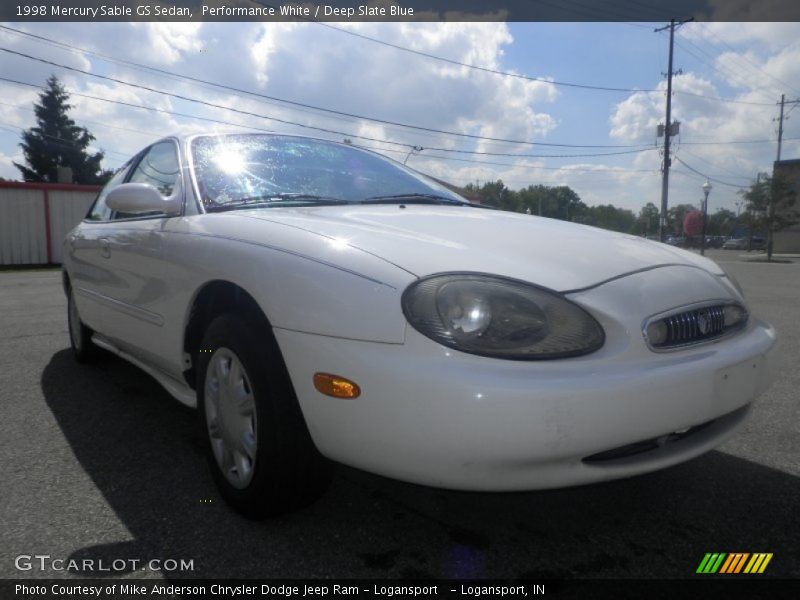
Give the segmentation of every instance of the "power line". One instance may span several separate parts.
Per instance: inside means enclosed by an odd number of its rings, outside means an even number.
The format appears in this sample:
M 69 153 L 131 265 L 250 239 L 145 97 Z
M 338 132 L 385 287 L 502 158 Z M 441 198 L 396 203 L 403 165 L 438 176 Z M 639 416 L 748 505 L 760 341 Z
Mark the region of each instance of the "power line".
M 724 177 L 728 177 L 728 176 L 740 179 L 744 179 L 749 181 L 751 178 L 732 171 L 720 165 L 716 165 L 712 162 L 698 155 L 693 153 L 688 150 L 682 148 L 681 151 L 682 154 L 686 154 L 714 168 L 718 168 L 723 170 L 728 174 Z
M 714 61 L 713 57 L 711 57 L 703 50 L 693 44 L 689 39 L 684 40 L 676 40 L 675 44 L 683 50 L 684 52 L 693 57 L 700 63 L 701 63 L 726 79 L 730 79 L 740 85 L 746 82 L 743 75 L 738 75 L 726 70 L 723 70 L 708 60 Z M 695 48 L 696 52 L 691 49 L 688 45 L 684 44 L 683 41 Z M 708 56 L 708 59 L 705 58 L 698 53 Z
M 800 90 L 797 88 L 779 78 L 774 76 L 748 59 L 745 54 L 741 54 L 723 39 L 713 32 L 707 24 L 703 23 L 698 23 L 704 30 L 704 32 L 717 40 L 729 49 L 733 53 L 737 60 L 741 59 L 742 63 L 739 64 L 748 64 L 754 69 L 765 75 L 781 85 L 782 88 L 787 88 L 799 94 L 800 94 Z
M 774 106 L 774 102 L 762 102 L 741 100 L 718 97 L 719 96 L 712 96 L 681 90 L 675 90 L 672 94 L 694 97 L 712 101 L 735 104 L 755 106 Z
M 617 168 L 609 168 L 601 167 L 593 169 L 585 168 L 573 168 L 568 165 L 558 167 L 513 163 L 509 163 L 489 161 L 483 161 L 472 159 L 465 159 L 453 157 L 426 154 L 420 156 L 421 158 L 438 160 L 453 161 L 471 163 L 479 165 L 502 166 L 517 168 L 523 168 L 541 170 L 547 170 L 571 172 L 582 173 L 649 173 L 658 173 L 657 169 L 639 169 Z
M 248 116 L 265 119 L 332 134 L 371 141 L 392 144 L 411 148 L 414 145 L 375 138 L 304 124 L 289 120 L 260 114 L 213 103 L 202 100 L 160 90 L 147 86 L 128 82 L 115 78 L 94 73 L 16 51 L 0 46 L 0 51 L 32 60 L 88 76 L 97 78 L 159 94 L 206 106 L 230 111 Z
M 724 103 L 755 106 L 773 106 L 774 102 L 744 100 L 714 96 L 683 90 L 673 90 L 673 94 Z M 680 40 L 673 42 L 690 55 L 726 78 L 734 79 L 740 83 L 744 83 L 747 81 L 727 72 L 723 71 L 694 52 L 682 44 Z M 685 38 L 683 39 L 698 50 L 713 60 L 713 58 L 704 51 L 689 40 Z M 765 97 L 769 96 L 761 90 L 755 90 Z M 663 29 L 659 29 L 657 33 L 663 33 Z
M 661 92 L 657 89 L 629 88 L 591 85 L 560 81 L 494 69 L 466 63 L 420 51 L 351 31 L 322 22 L 315 22 L 319 25 L 362 39 L 410 53 L 458 66 L 502 76 L 521 79 L 535 82 L 548 83 L 553 85 L 583 89 L 603 91 L 633 93 L 640 92 Z
M 776 140 L 772 139 L 764 139 L 760 140 L 738 140 L 716 141 L 706 141 L 702 140 L 692 141 L 680 141 L 680 145 L 717 145 L 740 144 L 756 144 L 775 143 Z M 786 141 L 790 140 L 795 141 L 800 139 L 800 138 L 782 138 Z
M 269 132 L 275 132 L 271 129 L 261 129 L 253 126 L 240 124 L 222 120 L 203 117 L 195 115 L 168 110 L 150 106 L 132 103 L 91 95 L 68 89 L 68 93 L 73 96 L 147 110 L 171 115 L 227 125 L 247 129 L 252 129 Z M 718 145 L 741 144 L 768 144 L 775 143 L 774 139 L 748 140 L 710 140 L 701 139 L 690 141 L 681 140 L 679 145 Z M 40 85 L 0 76 L 0 81 L 33 88 L 41 89 Z M 799 137 L 784 137 L 783 141 L 800 141 Z M 13 105 L 6 103 L 0 103 L 21 108 L 26 108 L 19 105 Z M 406 154 L 407 150 L 396 151 Z M 631 147 L 639 147 L 639 145 L 631 145 Z
M 744 186 L 723 181 L 709 176 L 696 169 L 688 164 L 676 155 L 675 159 L 685 167 L 694 173 L 710 181 L 723 185 L 739 189 L 743 189 L 748 186 Z
M 572 158 L 595 157 L 612 156 L 642 153 L 655 150 L 655 148 L 649 148 L 601 153 L 573 154 L 533 154 L 488 152 L 469 150 L 464 150 L 435 147 L 424 147 L 423 150 L 427 150 L 463 154 L 493 156 L 517 157 L 526 158 Z
M 274 121 L 314 130 L 347 137 L 411 148 L 419 147 L 418 145 L 399 142 L 344 132 L 336 130 L 301 123 L 276 117 L 264 115 L 169 92 L 103 75 L 97 74 L 44 59 L 6 48 L 0 47 L 1 51 L 60 68 L 97 78 L 194 103 L 230 111 L 248 116 Z M 561 158 L 603 156 L 638 153 L 653 150 L 650 148 L 604 153 L 562 154 L 553 155 L 545 154 L 531 154 L 497 153 L 477 151 L 458 150 L 449 148 L 436 147 L 428 149 L 437 151 L 484 155 L 491 156 L 515 156 L 535 158 Z
M 74 140 L 70 140 L 42 132 L 38 132 L 40 136 L 67 143 L 74 146 L 78 146 L 78 142 Z M 119 152 L 113 151 L 107 151 L 95 146 L 95 150 L 103 154 L 115 154 L 126 158 L 130 158 L 129 156 Z M 25 131 L 25 128 L 11 124 L 0 122 L 0 125 L 7 129 L 12 128 L 18 131 Z
M 744 74 L 738 74 L 732 71 L 722 69 L 710 62 L 699 56 L 685 45 L 680 40 L 676 40 L 676 44 L 686 52 L 727 79 L 731 79 L 738 85 L 746 87 L 749 82 L 747 78 Z M 685 38 L 684 41 L 703 54 L 713 60 L 715 59 L 690 40 Z M 769 94 L 762 89 L 754 90 L 764 97 L 769 97 Z
M 349 118 L 422 131 L 430 133 L 441 134 L 477 140 L 523 145 L 572 148 L 627 148 L 638 147 L 631 145 L 612 144 L 592 145 L 538 142 L 492 137 L 438 129 L 361 115 L 318 106 L 260 93 L 232 86 L 177 73 L 73 46 L 47 38 L 12 28 L 1 24 L 0 29 L 8 31 L 75 52 L 82 53 L 135 68 L 154 72 L 164 76 L 185 80 L 204 85 L 272 101 Z
M 583 89 L 602 91 L 636 93 L 640 92 L 651 93 L 663 93 L 663 90 L 642 88 L 630 88 L 603 86 L 560 81 L 541 77 L 536 77 L 470 64 L 406 47 L 335 26 L 328 23 L 317 21 L 311 21 L 316 24 L 355 37 L 402 51 L 462 67 L 502 76 L 516 78 L 536 82 L 548 83 L 553 85 Z M 761 106 L 773 106 L 773 103 L 744 101 L 716 96 L 710 96 L 676 89 L 675 94 L 697 97 L 712 101 Z
M 71 96 L 174 116 L 229 126 L 249 130 L 261 131 L 269 133 L 277 133 L 274 129 L 263 128 L 252 125 L 246 125 L 216 118 L 203 117 L 198 115 L 173 111 L 147 105 L 128 102 L 83 93 L 70 89 L 66 90 Z M 717 145 L 774 143 L 774 140 L 726 140 L 722 141 L 704 140 L 696 141 L 681 141 L 681 145 Z M 504 163 L 424 154 L 425 158 L 501 166 L 517 166 L 513 163 Z M 40 85 L 0 76 L 1 81 L 32 88 L 40 89 Z M 83 119 L 82 122 L 98 124 L 107 127 L 132 131 L 146 135 L 159 135 L 155 133 L 118 127 Z M 446 148 L 423 148 L 428 151 L 441 151 L 474 154 L 482 154 L 474 151 L 457 151 Z M 397 150 L 360 145 L 361 147 L 374 150 L 406 154 L 408 150 Z M 604 153 L 606 154 L 545 156 L 543 157 L 567 158 L 572 157 L 614 155 L 616 153 Z M 526 155 L 507 153 L 493 153 L 503 156 L 526 158 Z M 623 171 L 640 172 L 652 172 L 647 169 L 623 169 Z M 558 170 L 566 167 L 536 167 L 535 168 Z M 800 137 L 784 138 L 784 141 L 799 141 Z M 27 109 L 27 107 L 5 103 L 0 103 L 19 108 Z M 397 144 L 390 141 L 378 143 Z M 608 169 L 616 172 L 621 169 Z M 595 171 L 598 169 L 587 169 L 587 171 Z M 536 155 L 540 159 L 542 156 Z M 527 165 L 532 168 L 535 166 Z
M 568 165 L 556 167 L 551 166 L 533 165 L 528 163 L 510 162 L 500 162 L 461 158 L 446 156 L 427 154 L 416 154 L 420 158 L 425 159 L 451 161 L 469 163 L 480 165 L 495 166 L 504 166 L 514 168 L 523 168 L 541 170 L 545 170 L 592 173 L 629 173 L 633 172 L 642 173 L 654 173 L 658 171 L 652 169 L 642 169 L 612 168 L 600 167 L 592 169 L 586 168 L 573 168 Z M 359 144 L 354 144 L 355 146 L 366 149 L 381 152 L 388 152 L 406 155 L 408 153 L 404 150 L 400 150 L 381 148 Z
M 68 89 L 66 89 L 70 96 L 74 96 L 134 108 L 165 114 L 207 122 L 240 128 L 248 130 L 253 130 L 271 133 L 276 133 L 273 129 L 260 128 L 252 125 L 244 125 L 228 121 L 218 119 L 203 117 L 186 113 L 177 112 L 150 106 L 126 102 L 82 93 Z M 0 81 L 3 81 L 23 86 L 41 89 L 39 85 L 3 77 L 0 77 Z
M 314 21 L 318 25 L 344 33 L 348 35 L 416 55 L 446 63 L 496 75 L 520 79 L 535 82 L 546 83 L 559 86 L 602 91 L 631 93 L 636 92 L 657 92 L 657 89 L 626 88 L 594 85 L 560 81 L 541 77 L 537 77 L 474 65 L 413 49 L 334 26 L 329 23 Z
M 135 133 L 150 137 L 163 135 L 156 132 L 151 132 L 118 126 L 112 125 L 106 123 L 80 118 L 82 119 L 73 119 L 77 122 L 113 129 Z M 2 105 L 28 111 L 35 111 L 35 109 L 29 106 L 14 104 L 0 101 L 0 105 Z

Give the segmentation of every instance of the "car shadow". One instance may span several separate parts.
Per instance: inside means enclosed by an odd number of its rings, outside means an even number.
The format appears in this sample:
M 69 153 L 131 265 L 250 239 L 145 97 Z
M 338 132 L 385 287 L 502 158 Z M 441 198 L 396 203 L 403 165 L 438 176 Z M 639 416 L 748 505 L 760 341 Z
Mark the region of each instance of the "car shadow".
M 351 577 L 430 578 L 692 577 L 705 552 L 774 552 L 774 557 L 765 576 L 797 576 L 800 571 L 796 549 L 800 526 L 796 511 L 800 480 L 792 475 L 720 452 L 654 474 L 621 481 L 553 491 L 504 494 L 450 492 L 397 482 L 341 466 L 329 491 L 317 503 L 301 511 L 262 522 L 247 521 L 230 510 L 217 495 L 201 452 L 194 411 L 175 402 L 153 379 L 126 362 L 109 355 L 90 367 L 76 364 L 67 349 L 53 355 L 40 377 L 44 397 L 77 460 L 134 539 L 128 542 L 113 542 L 76 549 L 70 558 L 102 560 L 167 558 L 193 560 L 193 571 L 165 573 L 168 579 L 191 577 L 261 578 Z

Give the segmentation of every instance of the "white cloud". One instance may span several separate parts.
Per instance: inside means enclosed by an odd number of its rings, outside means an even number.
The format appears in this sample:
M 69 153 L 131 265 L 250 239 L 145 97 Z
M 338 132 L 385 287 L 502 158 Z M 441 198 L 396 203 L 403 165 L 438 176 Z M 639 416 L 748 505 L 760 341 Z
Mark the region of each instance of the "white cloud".
M 9 179 L 15 179 L 18 172 L 15 166 L 14 168 L 13 162 L 22 163 L 24 159 L 21 153 L 19 153 L 12 155 L 8 155 L 0 152 L 0 176 Z
M 557 97 L 552 84 L 495 76 L 401 52 L 321 26 L 293 23 L 264 24 L 254 23 L 115 23 L 93 25 L 87 37 L 86 28 L 70 24 L 26 25 L 31 32 L 92 51 L 239 88 L 350 113 L 433 128 L 501 138 L 541 139 L 557 126 L 554 118 L 539 108 Z M 263 128 L 340 138 L 350 134 L 434 147 L 472 146 L 469 142 L 456 137 L 337 116 L 203 86 L 45 44 L 16 35 L 2 34 L 8 44 L 49 60 L 137 84 L 301 124 L 316 125 L 342 134 L 326 133 L 239 114 L 61 70 L 19 58 L 8 64 L 21 80 L 39 83 L 55 71 L 70 90 L 132 104 L 139 104 Z M 343 25 L 353 31 L 425 52 L 496 69 L 501 66 L 504 47 L 513 41 L 505 23 L 358 23 Z M 148 135 L 176 130 L 206 128 L 211 125 L 174 116 L 75 96 L 73 118 L 86 123 L 97 138 L 97 145 L 117 152 L 132 153 L 148 141 Z M 20 127 L 32 125 L 32 116 L 14 112 L 12 122 Z M 32 93 L 24 90 L 18 94 L 20 103 L 30 103 Z
M 735 185 L 749 185 L 759 171 L 771 171 L 776 152 L 778 102 L 781 91 L 790 98 L 800 79 L 800 26 L 796 23 L 702 23 L 685 25 L 679 33 L 695 44 L 686 48 L 697 56 L 702 51 L 706 53 L 703 62 L 714 66 L 704 68 L 702 74 L 690 69 L 674 78 L 673 119 L 681 121 L 681 135 L 674 139 L 674 155 L 713 180 L 712 205 L 734 208 L 739 198 Z M 636 93 L 617 104 L 610 117 L 610 135 L 616 139 L 636 143 L 652 142 L 656 124 L 665 122 L 665 85 L 662 81 L 656 93 Z M 686 166 L 674 159 L 670 190 L 670 204 L 686 201 L 697 203 L 701 195 L 698 190 L 704 178 L 691 172 Z M 784 158 L 798 155 L 799 143 L 791 138 L 800 137 L 800 123 L 790 119 L 784 122 Z M 738 102 L 720 102 L 709 98 L 729 97 Z M 707 141 L 735 142 L 724 144 L 702 144 Z
M 238 88 L 344 112 L 472 135 L 539 142 L 558 141 L 563 119 L 581 123 L 582 114 L 558 115 L 559 88 L 551 83 L 498 76 L 404 52 L 319 25 L 299 23 L 126 24 L 13 24 L 39 35 L 98 52 Z M 334 138 L 361 136 L 426 147 L 408 163 L 439 177 L 462 183 L 502 178 L 512 189 L 534 183 L 571 185 L 587 203 L 612 203 L 636 210 L 646 202 L 660 203 L 660 155 L 656 149 L 630 156 L 568 160 L 492 157 L 476 163 L 432 160 L 433 148 L 466 149 L 482 152 L 535 153 L 533 147 L 474 140 L 348 118 L 196 84 L 74 52 L 0 31 L 1 44 L 60 63 L 212 103 L 342 133 L 327 133 L 262 119 L 77 74 L 18 58 L 4 57 L 4 76 L 40 84 L 54 71 L 70 89 L 95 96 L 254 127 Z M 799 24 L 705 23 L 682 26 L 678 35 L 707 50 L 706 60 L 718 70 L 698 66 L 675 78 L 675 91 L 761 103 L 775 102 L 782 83 L 800 82 L 800 28 Z M 676 154 L 694 167 L 726 181 L 746 183 L 759 170 L 769 169 L 774 158 L 774 144 L 692 145 L 692 141 L 774 139 L 776 106 L 722 103 L 678 93 L 674 98 L 674 118 L 683 122 Z M 339 28 L 425 53 L 506 71 L 505 53 L 515 41 L 505 23 L 406 23 L 335 23 Z M 109 165 L 114 165 L 166 132 L 232 127 L 75 96 L 72 116 L 98 137 L 95 146 L 106 149 Z M 610 108 L 607 142 L 655 145 L 655 126 L 664 120 L 664 83 L 656 93 L 634 92 Z M 676 163 L 669 202 L 697 201 L 701 179 Z M 32 111 L 0 104 L 0 122 L 21 128 L 33 125 Z M 800 156 L 800 121 L 794 113 L 786 123 L 784 157 Z M 37 91 L 2 83 L 4 103 L 30 106 Z M 715 184 L 712 200 L 729 205 L 737 199 L 735 189 Z M 366 145 L 398 150 L 388 154 L 402 162 L 410 148 L 361 140 Z M 13 156 L 18 139 L 3 135 L 0 152 Z M 0 176 L 19 177 L 7 160 L 0 160 Z M 480 156 L 455 154 L 461 158 L 481 161 Z M 609 102 L 608 96 L 596 95 L 591 101 Z M 561 63 L 553 56 L 553 69 Z M 587 73 L 583 79 L 598 81 Z
M 157 22 L 159 23 L 131 23 L 127 24 L 133 29 L 133 37 L 139 40 L 139 51 L 135 54 L 138 62 L 155 63 L 174 65 L 185 57 L 194 53 L 199 53 L 203 48 L 203 42 L 198 35 L 201 29 L 201 23 Z

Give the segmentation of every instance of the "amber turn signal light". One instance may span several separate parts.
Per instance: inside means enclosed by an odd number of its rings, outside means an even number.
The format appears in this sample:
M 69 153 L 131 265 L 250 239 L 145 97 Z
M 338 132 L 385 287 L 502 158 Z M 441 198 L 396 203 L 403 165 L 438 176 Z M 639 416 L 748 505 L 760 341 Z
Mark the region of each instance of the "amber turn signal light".
M 361 392 L 360 387 L 355 383 L 345 378 L 336 375 L 325 373 L 315 373 L 313 378 L 315 388 L 321 393 L 332 397 L 350 399 L 358 397 Z

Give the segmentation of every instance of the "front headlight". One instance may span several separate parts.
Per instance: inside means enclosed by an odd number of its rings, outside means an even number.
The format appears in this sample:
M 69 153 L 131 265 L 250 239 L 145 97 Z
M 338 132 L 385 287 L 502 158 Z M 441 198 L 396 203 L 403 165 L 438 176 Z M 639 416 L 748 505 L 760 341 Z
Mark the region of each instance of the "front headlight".
M 407 288 L 402 297 L 403 311 L 410 324 L 422 334 L 444 345 L 469 353 L 499 358 L 522 360 L 534 360 L 570 357 L 589 353 L 599 349 L 604 344 L 604 331 L 596 320 L 582 308 L 557 293 L 522 282 L 491 275 L 464 273 L 450 273 L 430 276 L 416 281 Z

